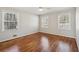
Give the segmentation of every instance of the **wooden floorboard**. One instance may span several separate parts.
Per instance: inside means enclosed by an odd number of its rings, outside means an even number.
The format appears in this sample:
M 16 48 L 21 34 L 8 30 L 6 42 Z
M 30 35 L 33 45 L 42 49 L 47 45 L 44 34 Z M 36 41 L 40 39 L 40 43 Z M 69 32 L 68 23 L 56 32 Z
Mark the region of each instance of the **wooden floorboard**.
M 0 51 L 3 52 L 77 52 L 78 50 L 75 38 L 72 38 L 61 36 L 49 34 L 40 32 L 39 32 L 37 33 L 36 33 L 26 36 L 14 39 L 2 42 L 0 42 Z

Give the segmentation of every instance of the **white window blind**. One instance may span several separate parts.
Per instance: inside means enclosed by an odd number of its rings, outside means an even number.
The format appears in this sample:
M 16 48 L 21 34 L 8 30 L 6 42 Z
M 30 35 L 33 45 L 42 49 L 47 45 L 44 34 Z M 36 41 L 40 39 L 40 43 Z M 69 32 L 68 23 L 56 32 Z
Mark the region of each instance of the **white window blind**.
M 48 28 L 48 16 L 42 16 L 41 23 L 41 27 L 44 28 Z
M 66 14 L 62 14 L 58 16 L 58 28 L 62 30 L 71 30 L 71 17 L 70 13 L 64 13 Z
M 2 16 L 3 17 L 2 21 L 3 20 L 2 24 L 3 22 L 3 30 L 8 30 L 17 29 L 17 18 L 15 13 L 12 13 L 4 12 Z

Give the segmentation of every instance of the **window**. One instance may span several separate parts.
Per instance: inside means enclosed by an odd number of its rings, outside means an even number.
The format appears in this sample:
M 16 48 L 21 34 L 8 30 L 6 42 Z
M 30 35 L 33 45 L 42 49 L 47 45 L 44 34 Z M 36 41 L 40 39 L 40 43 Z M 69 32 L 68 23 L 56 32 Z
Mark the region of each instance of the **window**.
M 64 13 L 66 14 L 62 14 L 58 16 L 58 28 L 62 30 L 62 29 L 65 30 L 71 30 L 71 22 L 70 13 Z
M 18 29 L 17 28 L 17 18 L 15 13 L 12 13 L 4 12 L 2 17 L 3 17 L 2 21 L 3 20 L 2 24 L 3 22 L 3 31 L 6 30 Z
M 48 28 L 48 16 L 42 16 L 41 23 L 41 27 L 44 28 Z

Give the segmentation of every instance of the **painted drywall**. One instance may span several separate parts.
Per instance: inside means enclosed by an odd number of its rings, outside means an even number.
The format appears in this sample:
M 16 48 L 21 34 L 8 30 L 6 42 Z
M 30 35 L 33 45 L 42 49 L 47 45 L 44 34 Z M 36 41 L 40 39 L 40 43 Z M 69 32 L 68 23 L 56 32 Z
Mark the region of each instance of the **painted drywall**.
M 76 35 L 77 39 L 76 40 L 78 48 L 79 51 L 79 8 L 76 8 Z
M 75 11 L 76 13 L 75 8 L 71 8 L 69 9 L 57 12 L 54 12 L 42 15 L 40 17 L 40 32 L 43 32 L 57 35 L 61 35 L 71 37 L 75 37 L 76 35 L 76 30 L 75 26 L 76 28 L 75 21 Z M 64 14 L 65 13 L 70 13 L 71 14 L 70 19 L 71 17 L 71 30 L 66 30 L 68 29 L 64 30 L 60 29 L 62 30 L 58 29 L 58 15 Z M 41 25 L 41 21 L 42 19 L 41 18 L 44 16 L 48 16 L 48 28 L 42 28 Z
M 18 29 L 16 30 L 12 30 L 8 31 L 10 30 L 2 31 L 2 26 L 1 13 L 0 14 L 0 41 L 4 41 L 12 39 L 18 37 L 27 35 L 38 32 L 38 23 L 39 19 L 38 21 L 38 16 L 33 14 L 22 11 L 17 10 L 13 8 L 0 8 L 0 12 L 3 12 L 1 11 L 6 12 L 15 12 L 18 16 L 18 22 L 19 20 Z M 15 37 L 13 37 L 13 35 L 18 35 Z

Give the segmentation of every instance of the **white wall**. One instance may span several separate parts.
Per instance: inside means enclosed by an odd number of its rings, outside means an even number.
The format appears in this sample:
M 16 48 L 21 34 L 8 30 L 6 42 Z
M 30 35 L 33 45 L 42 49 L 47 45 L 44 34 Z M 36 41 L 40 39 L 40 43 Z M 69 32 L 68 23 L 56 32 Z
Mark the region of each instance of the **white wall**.
M 76 43 L 77 41 L 78 51 L 79 49 L 79 8 L 76 8 L 76 34 L 77 38 Z
M 19 18 L 19 28 L 17 30 L 7 31 L 2 31 L 2 27 L 1 16 L 0 17 L 0 41 L 4 41 L 9 40 L 14 38 L 16 38 L 12 36 L 16 34 L 17 36 L 18 37 L 27 35 L 38 32 L 38 23 L 39 19 L 38 21 L 38 16 L 33 14 L 28 13 L 23 11 L 21 11 L 11 8 L 0 8 L 0 12 L 3 11 L 15 12 L 19 17 L 18 20 Z M 1 14 L 0 13 L 0 15 L 1 15 Z
M 41 26 L 41 17 L 46 15 L 47 17 L 48 15 L 48 28 L 43 28 L 40 26 L 40 32 L 43 32 L 53 34 L 66 36 L 71 37 L 75 37 L 76 35 L 76 30 L 75 26 L 76 28 L 75 21 L 75 8 L 72 8 L 58 12 L 54 12 L 46 14 L 40 16 L 40 24 Z M 59 30 L 58 27 L 58 15 L 64 14 L 65 13 L 70 13 L 71 15 L 71 30 Z

